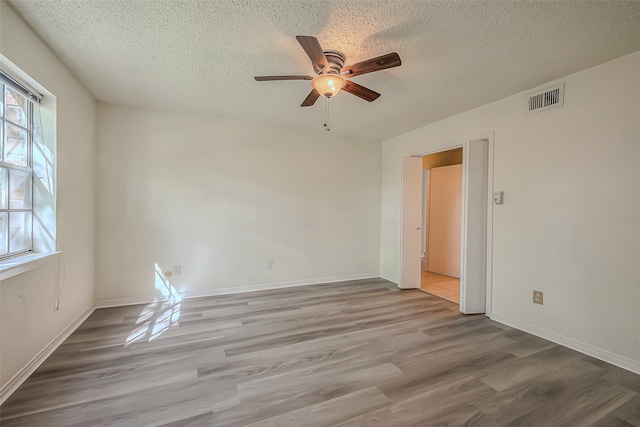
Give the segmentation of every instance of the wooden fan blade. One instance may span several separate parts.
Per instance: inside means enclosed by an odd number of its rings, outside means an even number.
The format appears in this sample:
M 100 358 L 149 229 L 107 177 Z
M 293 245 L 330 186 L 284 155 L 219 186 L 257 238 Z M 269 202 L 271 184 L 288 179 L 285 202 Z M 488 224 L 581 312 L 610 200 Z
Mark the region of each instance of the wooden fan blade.
M 254 77 L 256 81 L 268 81 L 289 80 L 311 80 L 314 78 L 310 76 L 294 75 L 283 75 L 281 76 L 256 76 Z
M 311 60 L 313 66 L 315 71 L 318 72 L 329 71 L 329 65 L 327 60 L 324 54 L 324 52 L 316 38 L 311 36 L 296 36 L 296 38 Z
M 401 65 L 401 59 L 397 53 L 393 52 L 388 54 L 367 60 L 348 66 L 342 68 L 341 73 L 348 77 L 350 77 L 373 72 L 389 68 L 396 67 Z
M 358 84 L 351 81 L 347 80 L 347 82 L 342 89 L 343 90 L 369 102 L 376 100 L 381 95 L 376 92 Z
M 301 107 L 305 107 L 314 105 L 314 104 L 320 96 L 319 91 L 318 93 L 316 89 L 312 89 L 312 90 L 305 99 L 301 105 Z

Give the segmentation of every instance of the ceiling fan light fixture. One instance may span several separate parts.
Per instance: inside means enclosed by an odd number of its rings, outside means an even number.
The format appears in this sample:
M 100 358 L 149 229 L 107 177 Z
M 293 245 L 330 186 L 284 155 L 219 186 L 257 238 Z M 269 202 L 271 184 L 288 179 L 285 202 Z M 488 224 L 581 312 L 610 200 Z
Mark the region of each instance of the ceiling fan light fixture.
M 311 83 L 314 89 L 320 94 L 328 98 L 336 95 L 346 84 L 346 80 L 341 76 L 337 74 L 322 74 L 313 78 Z

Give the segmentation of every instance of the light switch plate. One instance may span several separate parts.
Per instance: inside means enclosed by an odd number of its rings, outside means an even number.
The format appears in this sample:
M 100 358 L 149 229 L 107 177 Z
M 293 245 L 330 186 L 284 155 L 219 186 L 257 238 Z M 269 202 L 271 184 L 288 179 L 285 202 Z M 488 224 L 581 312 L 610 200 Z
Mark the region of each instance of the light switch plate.
M 503 191 L 497 191 L 493 193 L 493 198 L 494 204 L 503 204 Z

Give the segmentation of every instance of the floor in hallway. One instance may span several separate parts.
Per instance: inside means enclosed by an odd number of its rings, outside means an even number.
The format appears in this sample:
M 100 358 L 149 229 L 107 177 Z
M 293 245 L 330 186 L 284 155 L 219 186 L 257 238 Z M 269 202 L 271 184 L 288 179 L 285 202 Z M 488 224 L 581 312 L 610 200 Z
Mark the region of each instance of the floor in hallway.
M 421 278 L 421 289 L 429 293 L 459 304 L 460 302 L 460 279 L 427 271 L 426 272 L 423 267 Z

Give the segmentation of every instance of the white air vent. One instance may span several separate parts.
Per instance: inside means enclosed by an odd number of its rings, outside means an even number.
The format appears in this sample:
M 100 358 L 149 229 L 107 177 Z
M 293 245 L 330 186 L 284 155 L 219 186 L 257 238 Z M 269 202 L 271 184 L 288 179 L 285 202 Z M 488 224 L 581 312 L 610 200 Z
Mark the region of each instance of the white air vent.
M 528 98 L 528 113 L 538 112 L 562 106 L 564 102 L 564 82 L 555 86 L 547 88 L 527 94 Z

